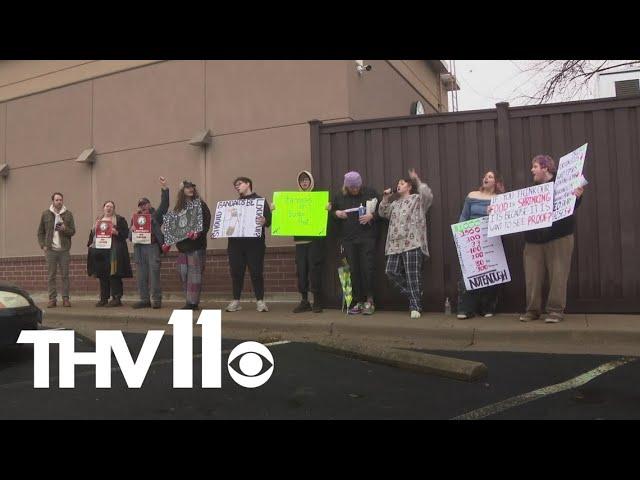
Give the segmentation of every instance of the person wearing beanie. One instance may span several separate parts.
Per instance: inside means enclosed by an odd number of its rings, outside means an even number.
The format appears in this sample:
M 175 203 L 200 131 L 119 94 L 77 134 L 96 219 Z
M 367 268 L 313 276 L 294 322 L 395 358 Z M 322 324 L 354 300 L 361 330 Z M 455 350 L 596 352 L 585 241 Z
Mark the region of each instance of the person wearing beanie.
M 209 207 L 200 196 L 193 181 L 184 180 L 180 184 L 173 212 L 180 212 L 190 209 L 197 209 L 197 203 L 201 205 L 203 230 L 199 232 L 193 231 L 189 233 L 188 237 L 176 243 L 176 247 L 180 253 L 177 259 L 177 265 L 182 284 L 186 303 L 181 309 L 198 310 L 202 287 L 202 277 L 206 263 L 207 235 L 211 222 L 211 213 Z M 163 251 L 169 251 L 166 245 Z
M 252 284 L 256 299 L 256 310 L 261 313 L 270 311 L 264 300 L 264 280 L 263 275 L 266 246 L 265 239 L 265 227 L 270 227 L 272 215 L 268 202 L 264 200 L 264 215 L 257 220 L 262 227 L 262 234 L 259 238 L 243 237 L 229 237 L 227 250 L 232 281 L 233 299 L 226 308 L 226 312 L 234 312 L 242 309 L 240 301 L 246 268 L 249 268 Z M 233 184 L 241 199 L 264 198 L 253 192 L 252 179 L 245 177 L 239 177 L 234 180 Z
M 376 222 L 378 218 L 378 205 L 380 197 L 376 191 L 363 185 L 362 178 L 358 172 L 352 171 L 345 174 L 342 190 L 334 195 L 331 204 L 331 211 L 338 224 L 338 237 L 341 244 L 341 248 L 350 266 L 353 291 L 353 298 L 355 305 L 349 309 L 349 314 L 359 314 L 372 315 L 375 311 L 373 295 L 375 271 L 375 254 L 377 233 Z
M 575 211 L 572 215 L 554 222 L 550 227 L 526 231 L 523 255 L 526 289 L 526 312 L 519 319 L 524 322 L 538 320 L 542 311 L 542 289 L 547 272 L 549 276 L 549 290 L 546 308 L 545 323 L 557 323 L 563 320 L 566 303 L 566 292 L 574 243 Z M 549 155 L 538 155 L 533 158 L 531 171 L 535 185 L 555 181 L 556 175 L 556 168 L 555 161 Z M 575 189 L 573 193 L 577 198 L 575 209 L 581 204 L 584 188 L 580 187 Z
M 131 307 L 135 309 L 148 308 L 161 309 L 162 295 L 160 276 L 161 256 L 163 252 L 161 247 L 164 242 L 164 235 L 161 229 L 163 217 L 167 212 L 169 207 L 169 191 L 165 177 L 159 177 L 159 182 L 161 186 L 161 201 L 157 210 L 152 207 L 149 198 L 143 197 L 138 202 L 137 214 L 149 214 L 151 218 L 151 244 L 134 244 L 134 260 L 137 266 L 137 283 L 140 300 Z M 133 216 L 130 223 L 129 240 L 131 241 L 135 228 Z

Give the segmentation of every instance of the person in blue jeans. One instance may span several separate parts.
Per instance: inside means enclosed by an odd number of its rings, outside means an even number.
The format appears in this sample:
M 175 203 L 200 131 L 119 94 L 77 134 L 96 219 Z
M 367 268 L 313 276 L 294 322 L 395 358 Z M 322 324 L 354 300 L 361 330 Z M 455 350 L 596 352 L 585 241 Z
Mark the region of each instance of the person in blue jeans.
M 464 280 L 459 280 L 458 285 L 458 301 L 457 318 L 461 320 L 471 318 L 477 313 L 487 317 L 492 317 L 496 311 L 499 285 L 491 286 L 470 291 L 466 290 Z M 463 208 L 458 221 L 462 222 L 486 216 L 488 215 L 488 210 L 492 197 L 505 191 L 501 176 L 496 171 L 487 171 L 483 177 L 480 187 L 476 190 L 469 192 L 465 200 Z

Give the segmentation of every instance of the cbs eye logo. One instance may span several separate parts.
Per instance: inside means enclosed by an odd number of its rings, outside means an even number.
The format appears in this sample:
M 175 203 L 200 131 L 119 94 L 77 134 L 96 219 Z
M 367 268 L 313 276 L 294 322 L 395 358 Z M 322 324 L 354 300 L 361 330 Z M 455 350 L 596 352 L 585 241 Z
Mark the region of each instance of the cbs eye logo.
M 256 388 L 266 383 L 270 378 L 274 370 L 274 359 L 270 351 L 263 344 L 256 342 L 244 342 L 233 349 L 230 354 L 228 360 L 228 371 L 233 380 L 238 384 L 246 388 Z

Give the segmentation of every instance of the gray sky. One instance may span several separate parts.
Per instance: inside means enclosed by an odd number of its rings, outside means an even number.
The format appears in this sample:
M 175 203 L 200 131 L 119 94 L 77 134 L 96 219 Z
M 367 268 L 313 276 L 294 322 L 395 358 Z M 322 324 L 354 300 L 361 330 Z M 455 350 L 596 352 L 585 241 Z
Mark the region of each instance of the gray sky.
M 496 103 L 506 101 L 513 105 L 525 105 L 525 100 L 516 98 L 522 95 L 535 93 L 535 84 L 531 80 L 532 74 L 528 72 L 523 72 L 517 67 L 523 63 L 509 60 L 455 60 L 456 74 L 460 88 L 457 94 L 459 110 L 470 110 L 494 108 Z
M 455 71 L 460 89 L 457 93 L 458 97 L 458 110 L 470 110 L 494 108 L 496 103 L 506 101 L 512 106 L 538 103 L 523 97 L 536 94 L 547 79 L 550 73 L 548 69 L 542 73 L 531 66 L 539 67 L 538 61 L 506 60 L 455 60 Z M 586 86 L 577 81 L 564 91 L 560 91 L 550 100 L 554 102 L 595 98 L 597 88 L 598 77 L 594 76 Z M 593 66 L 602 66 L 600 62 L 607 62 L 606 67 L 613 67 L 629 60 L 589 60 Z M 628 69 L 638 69 L 637 63 L 632 66 L 622 66 L 608 72 L 622 72 Z

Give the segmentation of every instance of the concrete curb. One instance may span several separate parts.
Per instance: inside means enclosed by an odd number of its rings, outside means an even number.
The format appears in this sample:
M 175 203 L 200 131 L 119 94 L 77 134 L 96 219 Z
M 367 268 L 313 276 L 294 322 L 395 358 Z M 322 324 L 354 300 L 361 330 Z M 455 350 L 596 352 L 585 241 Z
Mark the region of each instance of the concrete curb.
M 348 335 L 389 338 L 396 337 L 419 338 L 426 338 L 439 343 L 454 343 L 462 346 L 471 344 L 473 337 L 473 329 L 467 328 L 461 329 L 435 328 L 431 326 L 420 325 L 410 326 L 366 324 L 362 323 L 346 324 L 318 318 L 283 319 L 279 317 L 256 313 L 256 316 L 250 319 L 236 319 L 227 317 L 223 319 L 223 329 L 251 333 L 259 333 L 273 332 L 284 335 L 288 333 L 328 336 Z M 170 314 L 163 312 L 157 314 L 153 313 L 139 314 L 134 310 L 126 308 L 122 310 L 108 310 L 108 319 L 117 323 L 157 326 L 167 326 Z M 46 310 L 43 321 L 61 319 L 70 320 L 77 318 L 86 321 L 103 322 L 106 316 L 93 315 L 88 316 L 86 311 L 59 308 Z M 194 317 L 198 318 L 199 310 Z
M 318 347 L 322 350 L 332 352 L 352 358 L 374 362 L 423 373 L 431 374 L 464 381 L 476 381 L 487 377 L 488 370 L 485 364 L 477 362 L 431 354 L 414 352 L 392 348 L 385 348 L 340 340 L 326 339 L 318 342 Z
M 319 316 L 294 318 L 257 313 L 250 318 L 234 318 L 232 313 L 223 316 L 223 328 L 248 334 L 267 333 L 331 336 L 374 337 L 389 339 L 398 338 L 427 341 L 433 344 L 464 347 L 469 346 L 505 344 L 518 345 L 529 344 L 533 341 L 550 345 L 598 346 L 615 345 L 640 346 L 640 329 L 628 328 L 605 329 L 596 327 L 565 328 L 554 326 L 533 329 L 515 322 L 497 327 L 487 327 L 479 328 L 469 325 L 450 326 L 428 321 L 409 325 L 394 323 L 377 323 L 336 320 Z M 113 322 L 117 323 L 166 327 L 170 314 L 166 311 L 139 311 L 126 307 L 92 312 L 63 308 L 45 309 L 44 322 L 48 320 L 72 320 L 76 318 L 91 322 L 101 322 L 107 318 Z

